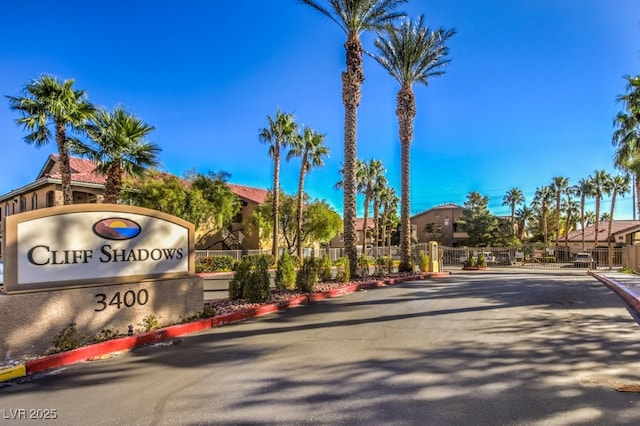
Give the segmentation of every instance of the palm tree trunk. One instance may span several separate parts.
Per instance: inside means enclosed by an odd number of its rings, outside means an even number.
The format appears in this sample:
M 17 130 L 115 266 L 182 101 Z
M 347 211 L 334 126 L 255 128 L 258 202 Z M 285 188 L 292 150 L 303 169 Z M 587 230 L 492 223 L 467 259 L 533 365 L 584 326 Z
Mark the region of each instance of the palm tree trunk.
M 280 146 L 278 141 L 274 145 L 274 150 L 273 157 L 274 159 L 273 192 L 274 190 L 272 207 L 273 211 L 273 225 L 272 248 L 272 254 L 274 258 L 274 262 L 277 263 L 278 261 L 279 250 L 278 246 L 279 228 L 279 179 L 280 157 Z
M 364 207 L 363 230 L 362 252 L 362 256 L 366 256 L 367 235 L 368 227 L 368 209 L 370 202 L 370 193 L 367 191 L 365 194 Z
M 380 203 L 377 196 L 373 204 L 373 218 L 374 222 L 373 237 L 373 245 L 372 243 L 374 257 L 377 259 L 378 255 L 378 248 L 379 226 Z
M 617 195 L 617 189 L 614 188 L 612 195 L 612 199 L 611 204 L 609 221 L 608 230 L 608 264 L 609 270 L 612 270 L 613 262 L 613 257 L 612 227 L 613 219 L 614 215 L 615 203 Z
M 307 160 L 306 156 L 303 156 L 302 161 L 299 178 L 298 190 L 297 209 L 297 255 L 299 260 L 302 261 L 302 232 L 303 210 L 303 205 L 304 183 L 305 174 L 307 167 Z
M 66 144 L 66 132 L 63 124 L 56 124 L 56 141 L 59 154 L 61 181 L 63 196 L 63 205 L 69 205 L 73 204 L 73 195 L 71 185 L 71 174 L 69 162 L 68 150 Z
M 581 229 L 582 247 L 584 251 L 585 245 L 585 197 L 583 194 L 581 197 L 580 213 L 581 211 Z
M 413 92 L 410 86 L 401 88 L 397 95 L 397 104 L 396 113 L 399 123 L 399 135 L 401 146 L 401 245 L 401 271 L 412 271 L 413 267 L 411 259 L 411 236 L 410 213 L 410 146 L 413 136 L 413 121 L 416 114 L 415 99 Z
M 119 198 L 119 194 L 122 180 L 122 171 L 118 164 L 119 163 L 113 163 L 109 168 L 106 179 L 105 186 L 104 203 L 111 204 L 116 204 Z
M 349 34 L 347 41 L 344 46 L 346 51 L 346 71 L 342 73 L 342 96 L 345 109 L 344 130 L 344 177 L 343 213 L 345 254 L 349 258 L 351 275 L 355 277 L 357 270 L 356 229 L 356 179 L 355 175 L 357 144 L 357 109 L 360 102 L 361 88 L 364 78 L 362 63 L 362 47 L 357 34 Z
M 598 243 L 598 236 L 600 217 L 600 196 L 596 194 L 595 201 L 595 216 L 596 216 L 595 220 L 594 229 L 595 234 L 594 237 L 594 249 L 597 249 Z

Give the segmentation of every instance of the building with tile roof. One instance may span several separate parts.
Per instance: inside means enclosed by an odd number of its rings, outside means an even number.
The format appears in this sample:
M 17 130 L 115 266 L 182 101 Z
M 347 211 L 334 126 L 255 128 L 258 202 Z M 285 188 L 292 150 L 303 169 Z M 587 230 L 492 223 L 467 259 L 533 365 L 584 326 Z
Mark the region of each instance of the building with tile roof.
M 2 239 L 2 221 L 6 216 L 37 209 L 63 205 L 62 186 L 58 154 L 52 154 L 46 160 L 34 181 L 0 196 L 0 243 Z M 265 202 L 269 192 L 263 189 L 234 184 L 228 184 L 229 188 L 239 197 L 242 206 L 229 228 L 207 240 L 205 248 L 226 249 L 259 249 L 260 245 L 258 236 L 247 233 L 248 221 L 255 207 Z M 76 157 L 70 157 L 71 183 L 74 204 L 91 203 L 99 203 L 103 201 L 103 195 L 105 187 L 105 177 L 96 172 L 96 163 L 90 160 Z
M 618 246 L 633 245 L 640 241 L 640 220 L 613 220 L 611 234 L 614 246 Z M 557 242 L 557 246 L 562 247 L 569 247 L 572 253 L 579 252 L 589 248 L 594 248 L 595 242 L 595 225 L 591 225 L 584 228 L 584 245 L 582 238 L 582 230 L 580 229 L 570 232 L 566 239 L 562 235 Z M 598 247 L 607 247 L 609 236 L 608 231 L 610 222 L 600 222 L 598 226 Z
M 437 241 L 441 244 L 446 246 L 453 247 L 459 246 L 464 240 L 468 239 L 468 234 L 459 230 L 458 221 L 463 214 L 464 208 L 458 205 L 451 203 L 447 203 L 427 210 L 419 213 L 410 218 L 414 234 L 417 239 L 418 243 L 427 243 L 430 241 Z

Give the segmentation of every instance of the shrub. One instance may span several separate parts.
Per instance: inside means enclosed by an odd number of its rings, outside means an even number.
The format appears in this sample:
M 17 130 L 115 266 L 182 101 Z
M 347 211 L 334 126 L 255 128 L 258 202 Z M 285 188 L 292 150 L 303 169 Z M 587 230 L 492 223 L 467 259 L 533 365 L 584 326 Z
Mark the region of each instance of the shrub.
M 345 283 L 350 281 L 350 263 L 349 258 L 346 256 L 336 262 L 337 271 L 336 276 L 336 281 L 340 282 Z
M 160 327 L 160 324 L 158 318 L 154 315 L 151 314 L 146 316 L 142 319 L 142 323 L 137 324 L 142 327 L 142 331 L 144 332 L 148 332 L 152 330 L 156 329 Z
M 243 295 L 243 288 L 251 272 L 253 265 L 251 259 L 246 256 L 243 260 L 239 262 L 236 268 L 233 278 L 230 280 L 228 290 L 229 295 L 229 299 L 234 300 L 241 299 Z
M 357 269 L 358 273 L 358 276 L 363 277 L 365 277 L 369 275 L 369 261 L 366 255 L 361 255 L 358 259 Z
M 282 256 L 278 262 L 275 278 L 275 287 L 279 289 L 293 289 L 295 285 L 296 274 L 295 267 L 293 260 L 289 253 L 285 250 Z
M 304 259 L 302 264 L 298 272 L 296 279 L 296 288 L 303 292 L 313 292 L 318 281 L 318 264 L 317 260 L 313 257 L 309 257 Z
M 419 268 L 421 272 L 428 272 L 429 268 L 430 257 L 427 253 L 421 252 L 420 255 L 419 264 Z
M 114 339 L 118 337 L 121 334 L 117 331 L 118 330 L 114 331 L 110 329 L 103 329 L 92 339 L 96 342 L 101 342 Z
M 404 262 L 400 262 L 400 264 L 398 266 L 398 271 L 401 272 L 413 272 L 415 267 L 412 261 L 410 261 L 406 263 Z
M 266 301 L 270 295 L 270 283 L 268 270 L 270 265 L 268 256 L 260 256 L 254 260 L 255 263 L 250 270 L 247 280 L 243 287 L 243 298 L 252 303 L 258 303 Z
M 332 280 L 332 264 L 329 257 L 328 253 L 325 253 L 320 260 L 319 271 L 319 277 L 320 281 L 324 282 Z
M 80 334 L 77 329 L 75 322 L 71 322 L 66 326 L 56 335 L 52 341 L 54 348 L 48 352 L 51 353 L 55 353 L 72 350 L 80 347 L 89 343 L 90 337 L 84 334 Z
M 478 255 L 477 266 L 482 268 L 486 267 L 486 260 L 484 255 L 482 252 Z
M 471 267 L 475 267 L 477 266 L 477 262 L 475 257 L 473 255 L 469 257 L 468 262 L 468 266 Z
M 211 256 L 202 258 L 196 265 L 196 273 L 217 272 L 224 272 L 233 270 L 234 262 L 234 258 L 228 255 L 221 256 Z

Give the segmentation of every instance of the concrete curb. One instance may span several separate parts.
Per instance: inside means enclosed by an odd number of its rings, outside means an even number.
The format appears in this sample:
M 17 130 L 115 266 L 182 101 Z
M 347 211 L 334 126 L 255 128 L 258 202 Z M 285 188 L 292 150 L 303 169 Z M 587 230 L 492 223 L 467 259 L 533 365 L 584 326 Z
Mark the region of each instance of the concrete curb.
M 23 377 L 27 374 L 25 365 L 20 364 L 12 367 L 4 368 L 0 369 L 0 383 L 4 382 L 18 378 Z
M 597 272 L 592 271 L 588 271 L 587 273 L 603 283 L 621 297 L 629 306 L 635 310 L 636 316 L 640 316 L 640 296 L 630 290 L 622 285 L 620 283 Z
M 232 312 L 196 321 L 166 327 L 138 335 L 122 337 L 35 359 L 26 362 L 22 365 L 8 369 L 0 370 L 0 382 L 9 380 L 84 361 L 104 359 L 106 355 L 127 351 L 137 347 L 172 339 L 181 336 L 237 322 L 293 307 L 307 304 L 329 298 L 338 297 L 361 290 L 370 289 L 407 281 L 411 281 L 448 276 L 450 273 L 433 273 L 431 274 L 419 274 L 411 276 L 358 283 L 322 292 L 311 293 L 275 303 L 262 305 L 255 308 Z

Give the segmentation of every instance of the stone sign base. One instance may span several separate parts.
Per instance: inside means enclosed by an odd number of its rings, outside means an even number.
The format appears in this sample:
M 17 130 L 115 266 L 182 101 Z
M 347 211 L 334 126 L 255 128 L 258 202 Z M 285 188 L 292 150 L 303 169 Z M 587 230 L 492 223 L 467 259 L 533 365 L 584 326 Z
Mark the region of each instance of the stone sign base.
M 71 323 L 76 323 L 77 335 L 96 336 L 103 331 L 125 335 L 129 332 L 137 333 L 145 330 L 146 326 L 157 321 L 157 325 L 164 326 L 177 323 L 186 318 L 200 313 L 204 307 L 202 278 L 195 276 L 181 278 L 147 281 L 136 283 L 6 295 L 0 293 L 0 364 L 6 361 L 17 360 L 44 355 L 48 351 L 54 348 L 53 339 Z

